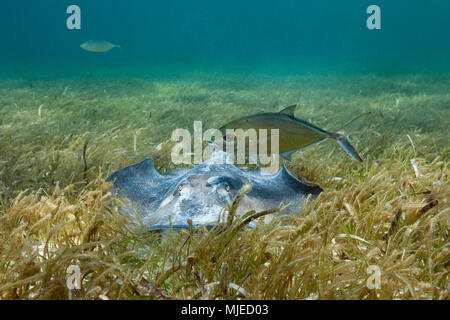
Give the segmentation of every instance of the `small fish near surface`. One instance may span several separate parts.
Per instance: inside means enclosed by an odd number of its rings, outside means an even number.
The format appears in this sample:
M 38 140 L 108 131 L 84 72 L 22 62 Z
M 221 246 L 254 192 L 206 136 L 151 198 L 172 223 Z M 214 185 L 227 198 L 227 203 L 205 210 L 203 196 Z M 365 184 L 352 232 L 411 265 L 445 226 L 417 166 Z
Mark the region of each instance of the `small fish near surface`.
M 109 176 L 106 181 L 114 183 L 113 190 L 117 198 L 128 198 L 122 212 L 137 219 L 135 210 L 137 210 L 141 221 L 148 229 L 185 228 L 189 228 L 188 219 L 192 221 L 193 226 L 212 225 L 223 222 L 227 217 L 224 208 L 230 208 L 244 185 L 251 185 L 251 190 L 242 197 L 236 211 L 236 216 L 240 216 L 253 210 L 257 212 L 278 208 L 282 205 L 289 205 L 285 213 L 292 212 L 299 213 L 302 205 L 309 194 L 311 200 L 315 199 L 322 190 L 319 186 L 312 185 L 295 178 L 284 165 L 278 173 L 270 175 L 259 171 L 244 171 L 229 163 L 218 163 L 211 159 L 191 169 L 176 169 L 166 174 L 160 174 L 154 167 L 151 159 L 147 159 L 139 163 L 120 169 Z M 254 223 L 250 223 L 250 227 L 254 227 Z
M 297 105 L 293 105 L 285 108 L 281 111 L 277 113 L 264 113 L 249 116 L 232 121 L 221 127 L 220 130 L 226 136 L 226 130 L 229 129 L 235 130 L 240 129 L 246 130 L 251 129 L 259 130 L 264 129 L 279 129 L 279 151 L 281 156 L 287 160 L 291 161 L 292 154 L 305 147 L 322 142 L 330 138 L 335 139 L 350 157 L 359 162 L 363 161 L 348 139 L 350 133 L 359 127 L 366 117 L 371 113 L 369 112 L 364 113 L 348 123 L 342 128 L 335 132 L 329 132 L 314 125 L 304 120 L 295 117 L 294 114 Z M 268 133 L 267 138 L 267 146 L 271 147 L 271 137 Z
M 91 52 L 96 52 L 100 53 L 107 52 L 114 48 L 118 48 L 124 51 L 122 47 L 122 45 L 114 44 L 110 42 L 103 40 L 89 40 L 80 45 L 80 47 L 84 50 Z

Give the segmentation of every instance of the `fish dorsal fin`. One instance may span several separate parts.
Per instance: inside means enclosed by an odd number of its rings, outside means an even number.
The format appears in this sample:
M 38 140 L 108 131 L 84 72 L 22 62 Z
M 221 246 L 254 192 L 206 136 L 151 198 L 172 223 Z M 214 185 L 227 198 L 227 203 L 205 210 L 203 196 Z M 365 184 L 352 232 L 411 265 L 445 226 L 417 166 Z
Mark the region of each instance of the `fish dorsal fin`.
M 294 115 L 295 110 L 297 106 L 295 103 L 295 105 L 291 105 L 286 107 L 279 112 L 279 113 L 284 114 L 291 116 L 295 116 Z

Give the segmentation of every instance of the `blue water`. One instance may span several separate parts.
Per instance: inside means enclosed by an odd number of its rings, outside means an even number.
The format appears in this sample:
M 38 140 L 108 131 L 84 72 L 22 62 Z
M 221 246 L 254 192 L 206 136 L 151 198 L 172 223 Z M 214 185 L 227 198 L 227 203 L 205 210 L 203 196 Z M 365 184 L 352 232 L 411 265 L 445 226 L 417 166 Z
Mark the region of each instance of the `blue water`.
M 346 73 L 449 72 L 450 65 L 450 1 L 442 0 L 381 0 L 311 1 L 289 0 L 228 1 L 136 0 L 33 0 L 2 1 L 0 16 L 1 41 L 0 46 L 0 75 L 11 77 L 22 77 L 68 76 L 78 74 L 116 74 L 121 75 L 157 72 L 162 74 L 183 71 L 252 72 L 274 74 L 330 73 Z M 88 39 L 103 39 L 116 43 L 125 41 L 126 54 L 117 49 L 104 54 L 94 54 L 82 50 L 79 45 Z M 66 8 L 74 3 L 81 8 L 82 30 L 68 30 L 66 26 Z M 376 3 L 381 9 L 381 30 L 368 30 L 366 26 L 366 7 Z

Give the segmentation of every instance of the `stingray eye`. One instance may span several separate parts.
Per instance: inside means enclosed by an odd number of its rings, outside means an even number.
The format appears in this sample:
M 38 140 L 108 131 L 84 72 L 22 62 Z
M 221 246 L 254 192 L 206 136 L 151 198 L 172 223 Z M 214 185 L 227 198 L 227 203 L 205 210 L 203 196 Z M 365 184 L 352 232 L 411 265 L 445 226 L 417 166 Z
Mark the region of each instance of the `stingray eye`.
M 181 196 L 182 191 L 184 188 L 184 184 L 179 184 L 175 190 L 173 194 L 175 196 Z
M 241 182 L 230 177 L 224 176 L 217 176 L 209 178 L 206 185 L 209 187 L 220 187 L 224 189 L 228 192 L 232 192 L 238 190 L 239 190 L 242 185 L 242 183 Z

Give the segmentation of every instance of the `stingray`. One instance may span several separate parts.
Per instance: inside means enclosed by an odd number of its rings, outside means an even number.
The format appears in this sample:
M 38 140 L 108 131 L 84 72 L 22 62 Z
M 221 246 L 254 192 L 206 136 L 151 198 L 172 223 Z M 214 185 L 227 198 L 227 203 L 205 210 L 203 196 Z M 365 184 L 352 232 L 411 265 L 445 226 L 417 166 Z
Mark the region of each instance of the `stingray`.
M 192 221 L 192 226 L 213 225 L 226 221 L 226 213 L 235 200 L 244 185 L 251 184 L 251 191 L 243 196 L 236 211 L 236 216 L 240 216 L 253 210 L 257 212 L 288 206 L 284 211 L 299 213 L 306 199 L 314 200 L 322 190 L 320 187 L 301 180 L 292 175 L 285 165 L 275 174 L 270 174 L 260 171 L 250 171 L 242 170 L 229 163 L 219 163 L 212 161 L 207 161 L 191 169 L 179 168 L 165 174 L 159 173 L 155 168 L 150 157 L 143 161 L 123 168 L 108 176 L 107 181 L 113 183 L 113 189 L 116 197 L 129 199 L 121 210 L 134 219 L 140 219 L 148 229 L 183 228 L 189 228 L 188 219 Z M 255 226 L 253 221 L 249 227 Z

